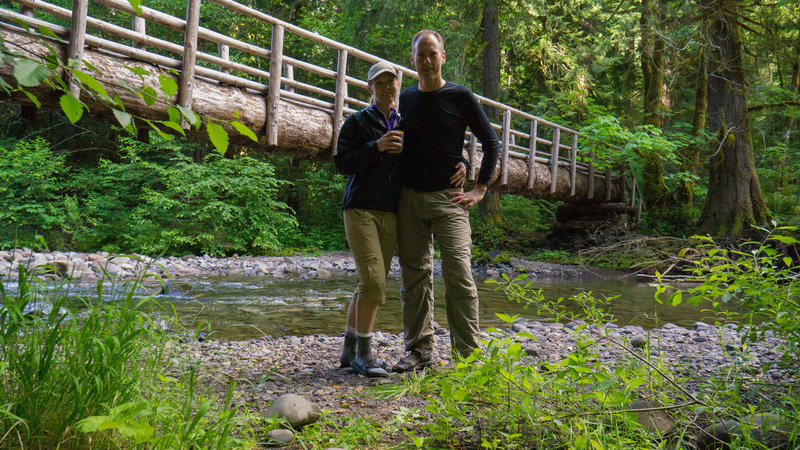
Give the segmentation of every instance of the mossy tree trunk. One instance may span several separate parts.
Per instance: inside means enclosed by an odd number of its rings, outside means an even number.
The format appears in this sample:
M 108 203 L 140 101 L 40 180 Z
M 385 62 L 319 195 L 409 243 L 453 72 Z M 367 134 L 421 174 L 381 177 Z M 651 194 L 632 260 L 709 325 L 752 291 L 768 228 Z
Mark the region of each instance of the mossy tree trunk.
M 705 129 L 708 104 L 707 73 L 705 56 L 703 47 L 698 48 L 696 79 L 696 85 L 694 107 L 692 123 L 692 135 L 698 139 Z M 698 175 L 700 164 L 701 145 L 699 140 L 684 149 L 681 161 L 681 170 L 687 174 Z M 691 179 L 683 179 L 677 187 L 675 198 L 679 210 L 687 212 L 693 207 L 693 195 L 695 184 Z
M 710 13 L 704 25 L 708 71 L 708 120 L 709 132 L 716 137 L 710 160 L 708 194 L 706 204 L 700 219 L 700 231 L 716 236 L 734 236 L 744 234 L 752 225 L 765 225 L 770 217 L 763 200 L 755 168 L 751 137 L 748 122 L 745 92 L 746 87 L 742 61 L 742 46 L 739 34 L 738 17 L 741 5 L 739 0 L 701 0 L 701 6 Z
M 500 43 L 498 0 L 484 0 L 482 22 L 484 48 L 483 53 L 483 96 L 499 101 L 500 73 Z M 503 223 L 503 218 L 500 203 L 501 196 L 500 192 L 489 190 L 479 204 L 481 214 L 486 223 Z M 491 120 L 497 121 L 498 117 L 497 112 L 492 108 L 488 108 L 487 114 Z
M 778 181 L 778 189 L 784 189 L 786 182 L 786 166 L 788 162 L 788 156 L 787 154 L 795 121 L 795 117 L 793 115 L 789 117 L 787 127 L 783 135 L 784 145 L 783 154 L 779 160 Z M 793 63 L 792 76 L 790 83 L 790 90 L 794 93 L 800 92 L 800 35 L 799 33 L 795 46 L 795 51 Z M 800 21 L 797 22 L 798 29 L 800 29 Z
M 642 0 L 642 10 L 640 23 L 642 36 L 640 47 L 644 91 L 643 95 L 644 119 L 644 124 L 661 129 L 663 125 L 664 67 L 664 57 L 666 46 L 664 38 L 664 9 L 663 0 Z M 647 153 L 640 153 L 644 160 L 643 189 L 643 194 L 645 205 L 659 216 L 668 202 L 669 192 L 663 177 L 663 161 L 658 155 Z

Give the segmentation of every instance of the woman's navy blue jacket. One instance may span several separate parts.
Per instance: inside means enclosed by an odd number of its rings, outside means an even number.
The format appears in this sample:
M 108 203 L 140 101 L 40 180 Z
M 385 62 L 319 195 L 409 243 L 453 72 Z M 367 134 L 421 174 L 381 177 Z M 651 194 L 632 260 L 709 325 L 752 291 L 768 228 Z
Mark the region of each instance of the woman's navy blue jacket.
M 353 208 L 397 212 L 401 184 L 399 177 L 399 154 L 390 154 L 378 151 L 377 140 L 388 131 L 379 114 L 371 106 L 352 114 L 347 118 L 340 131 L 336 153 L 333 158 L 338 172 L 349 176 L 343 198 L 342 209 Z

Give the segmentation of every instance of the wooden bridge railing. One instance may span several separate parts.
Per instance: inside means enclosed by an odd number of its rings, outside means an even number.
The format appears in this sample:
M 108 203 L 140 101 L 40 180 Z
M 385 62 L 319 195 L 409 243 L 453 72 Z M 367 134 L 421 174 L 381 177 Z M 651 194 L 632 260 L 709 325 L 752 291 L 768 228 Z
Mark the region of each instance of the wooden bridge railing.
M 348 74 L 349 61 L 354 58 L 372 64 L 381 58 L 298 27 L 231 0 L 206 0 L 241 16 L 252 18 L 271 27 L 270 47 L 266 49 L 261 42 L 245 42 L 199 25 L 215 22 L 202 19 L 201 0 L 187 0 L 186 20 L 143 6 L 139 13 L 127 0 L 92 0 L 93 4 L 101 5 L 131 16 L 129 28 L 88 16 L 89 0 L 74 0 L 70 9 L 40 0 L 11 0 L 19 4 L 20 13 L 0 7 L 0 19 L 6 27 L 23 22 L 35 30 L 43 25 L 60 37 L 69 40 L 69 57 L 79 62 L 85 46 L 179 71 L 179 89 L 176 101 L 181 106 L 191 109 L 193 82 L 198 78 L 257 92 L 265 96 L 267 117 L 264 131 L 267 145 L 277 145 L 278 102 L 282 100 L 303 104 L 329 112 L 333 118 L 333 136 L 331 147 L 334 151 L 340 125 L 347 114 L 367 105 L 367 82 Z M 524 160 L 528 168 L 527 183 L 529 190 L 536 181 L 535 163 L 542 163 L 550 166 L 550 193 L 555 193 L 559 167 L 569 170 L 570 196 L 575 196 L 576 173 L 588 174 L 588 199 L 594 195 L 595 169 L 589 156 L 579 159 L 579 132 L 504 104 L 478 96 L 480 102 L 502 113 L 502 122 L 493 125 L 501 137 L 500 184 L 507 185 L 509 158 Z M 293 57 L 287 53 L 284 43 L 285 33 L 336 52 L 338 57 L 330 63 L 333 68 L 322 67 Z M 146 34 L 148 22 L 182 34 L 182 42 L 175 42 Z M 465 147 L 474 166 L 470 179 L 475 180 L 480 147 L 475 138 L 467 133 Z M 310 79 L 318 75 L 333 82 L 334 90 L 296 79 L 298 71 Z M 418 79 L 416 71 L 392 63 L 399 77 Z M 610 197 L 611 170 L 605 170 L 606 197 Z M 203 42 L 213 43 L 217 54 L 201 51 Z M 252 57 L 231 59 L 231 49 Z M 268 72 L 259 63 L 269 60 Z M 524 129 L 515 129 L 514 123 L 525 124 Z M 356 87 L 358 95 L 351 95 L 350 87 Z M 247 59 L 255 60 L 258 64 L 240 62 Z

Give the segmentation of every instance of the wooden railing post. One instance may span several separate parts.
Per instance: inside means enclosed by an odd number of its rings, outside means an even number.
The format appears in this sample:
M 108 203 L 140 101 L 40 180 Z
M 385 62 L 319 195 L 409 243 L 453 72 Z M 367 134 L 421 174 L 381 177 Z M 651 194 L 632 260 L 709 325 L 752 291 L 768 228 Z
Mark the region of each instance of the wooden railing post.
M 24 15 L 28 17 L 33 17 L 34 15 L 34 10 L 28 6 L 21 4 L 19 6 L 19 12 Z
M 577 158 L 577 146 L 578 134 L 574 132 L 573 136 L 572 145 L 570 152 L 570 196 L 573 197 L 576 195 L 576 180 Z
M 218 43 L 218 54 L 219 58 L 229 61 L 230 59 L 230 47 L 226 44 Z M 222 66 L 218 66 L 219 71 L 223 73 L 230 73 L 229 69 Z
M 76 61 L 75 69 L 80 69 L 82 60 L 86 35 L 86 30 L 88 6 L 88 0 L 74 0 L 71 20 L 67 58 Z M 71 72 L 67 71 L 66 78 L 69 88 L 69 93 L 76 97 L 80 96 L 80 87 L 77 81 L 72 77 Z
M 400 93 L 402 89 L 403 73 L 403 71 L 398 69 L 398 70 L 394 71 L 396 72 L 398 89 L 395 98 L 395 106 L 398 111 L 399 111 L 400 105 Z
M 476 155 L 477 147 L 477 139 L 474 133 L 470 133 L 469 150 L 469 158 L 470 166 L 469 181 L 475 181 L 477 176 L 478 171 L 476 166 L 477 162 L 477 153 Z
M 290 64 L 284 64 L 284 77 L 288 80 L 294 81 L 294 66 Z M 285 88 L 286 91 L 291 93 L 295 92 L 294 86 L 287 84 L 286 83 Z
M 506 186 L 508 183 L 508 158 L 510 142 L 510 132 L 511 114 L 509 110 L 505 109 L 503 112 L 502 144 L 501 157 L 501 185 Z
M 146 21 L 142 16 L 133 15 L 132 18 L 132 30 L 137 33 L 144 35 L 146 35 Z M 147 45 L 143 42 L 134 41 L 133 44 L 134 48 L 145 50 Z
M 560 129 L 555 127 L 553 135 L 551 146 L 551 180 L 550 193 L 552 194 L 556 192 L 556 187 L 558 174 L 559 158 L 560 136 Z
M 536 177 L 535 164 L 535 156 L 537 144 L 538 124 L 538 120 L 531 120 L 530 139 L 528 161 L 528 176 L 527 189 L 533 189 Z
M 184 33 L 184 53 L 182 59 L 178 95 L 178 105 L 191 110 L 192 104 L 192 92 L 193 88 L 198 41 L 201 0 L 188 0 L 186 22 Z M 188 128 L 184 118 L 181 123 L 181 127 Z
M 595 175 L 595 168 L 593 164 L 593 160 L 596 154 L 592 153 L 589 155 L 588 168 L 588 178 L 589 176 L 588 185 L 588 194 L 587 199 L 593 199 L 594 195 L 595 181 L 594 179 Z
M 278 143 L 278 105 L 280 98 L 280 91 L 282 67 L 284 32 L 284 27 L 279 24 L 275 24 L 272 28 L 270 63 L 270 76 L 268 90 L 266 116 L 265 124 L 266 128 L 266 145 L 275 147 Z
M 339 49 L 336 78 L 336 87 L 333 119 L 332 123 L 333 129 L 332 137 L 333 141 L 331 147 L 334 155 L 336 152 L 339 134 L 339 130 L 343 122 L 344 103 L 348 95 L 348 87 L 346 81 L 348 51 L 345 49 Z

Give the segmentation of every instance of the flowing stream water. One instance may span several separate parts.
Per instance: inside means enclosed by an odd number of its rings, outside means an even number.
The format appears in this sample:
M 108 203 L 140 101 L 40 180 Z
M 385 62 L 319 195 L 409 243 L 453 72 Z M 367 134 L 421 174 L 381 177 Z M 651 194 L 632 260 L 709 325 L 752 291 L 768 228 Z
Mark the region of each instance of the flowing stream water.
M 211 277 L 168 281 L 166 292 L 155 296 L 165 311 L 174 311 L 182 325 L 194 330 L 202 323 L 206 323 L 207 337 L 222 340 L 245 340 L 268 335 L 274 337 L 288 335 L 301 336 L 315 334 L 337 335 L 343 331 L 347 307 L 357 280 L 356 276 L 339 275 L 326 279 L 280 279 L 264 277 Z M 703 309 L 684 304 L 676 307 L 657 303 L 654 298 L 655 288 L 648 284 L 615 280 L 581 279 L 553 280 L 532 278 L 532 287 L 540 289 L 547 299 L 567 298 L 585 291 L 599 298 L 617 296 L 609 305 L 613 320 L 618 325 L 639 325 L 647 329 L 661 326 L 668 322 L 688 327 L 707 316 Z M 476 278 L 480 301 L 480 327 L 508 327 L 496 314 L 518 315 L 523 318 L 551 321 L 552 317 L 538 316 L 535 308 L 529 308 L 510 300 L 497 284 L 486 283 L 484 278 Z M 386 303 L 379 310 L 374 329 L 384 332 L 397 333 L 402 332 L 399 278 L 389 278 Z M 434 278 L 435 294 L 435 320 L 447 328 L 444 297 L 444 286 L 440 276 Z M 72 296 L 97 297 L 94 285 L 71 285 L 67 290 Z M 118 297 L 119 287 L 106 287 L 104 298 Z M 159 286 L 143 286 L 138 293 L 144 295 L 158 291 Z M 580 312 L 573 302 L 566 300 L 565 304 L 576 312 Z M 6 285 L 11 294 L 16 286 Z M 108 291 L 117 289 L 116 295 Z
M 265 278 L 210 278 L 170 283 L 168 294 L 158 298 L 174 307 L 179 317 L 187 326 L 195 325 L 201 321 L 209 322 L 214 339 L 248 339 L 269 335 L 274 337 L 286 335 L 300 336 L 314 334 L 336 335 L 343 331 L 347 307 L 357 280 L 356 276 L 336 276 L 328 279 L 292 280 Z M 551 280 L 535 279 L 532 285 L 550 299 L 573 296 L 583 291 L 591 291 L 595 297 L 620 296 L 612 300 L 610 309 L 618 325 L 639 325 L 645 328 L 659 327 L 668 322 L 689 328 L 706 315 L 701 308 L 684 305 L 677 307 L 659 304 L 654 298 L 655 288 L 645 283 L 595 280 Z M 477 282 L 480 301 L 480 328 L 508 326 L 495 315 L 501 313 L 532 319 L 553 320 L 549 317 L 538 317 L 536 310 L 509 300 L 504 292 L 496 289 L 498 285 L 486 283 L 478 277 Z M 375 330 L 393 333 L 402 332 L 399 278 L 389 278 L 386 303 L 380 308 L 376 319 Z M 440 276 L 434 279 L 435 301 L 435 320 L 443 326 L 447 326 L 444 297 L 444 286 Z

